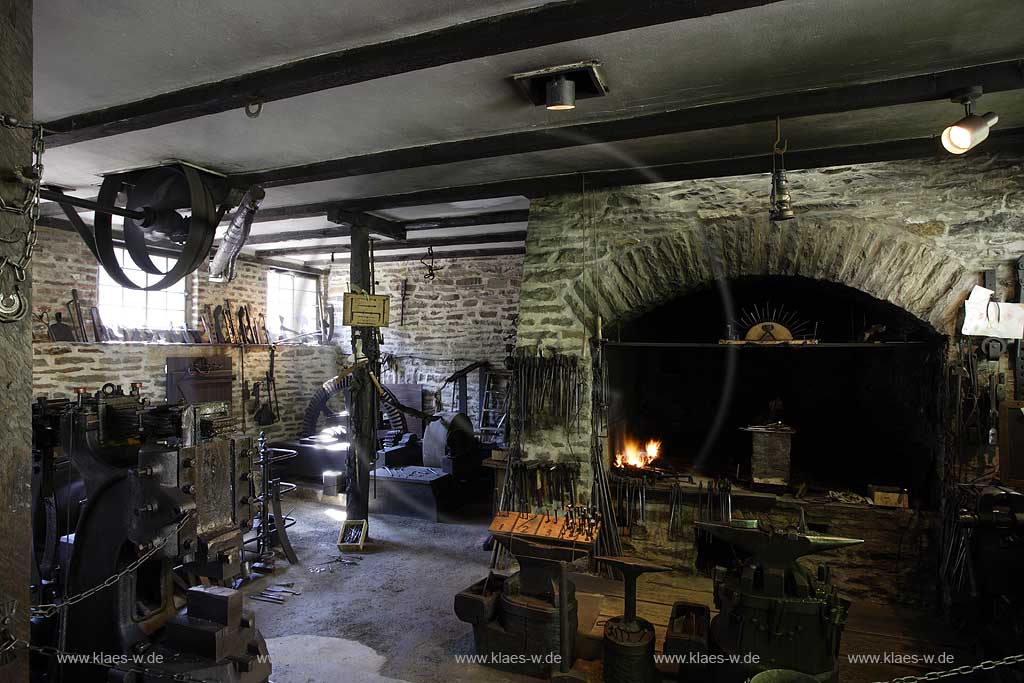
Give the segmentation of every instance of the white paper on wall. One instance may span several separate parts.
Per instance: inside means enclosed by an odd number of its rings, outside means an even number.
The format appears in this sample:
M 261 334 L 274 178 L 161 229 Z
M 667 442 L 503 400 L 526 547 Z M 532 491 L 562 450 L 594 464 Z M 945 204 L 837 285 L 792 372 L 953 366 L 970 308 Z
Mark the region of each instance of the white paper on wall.
M 1024 339 L 1024 305 L 1020 304 L 991 301 L 993 291 L 980 286 L 975 286 L 965 303 L 965 316 L 962 333 L 966 335 L 1015 339 Z

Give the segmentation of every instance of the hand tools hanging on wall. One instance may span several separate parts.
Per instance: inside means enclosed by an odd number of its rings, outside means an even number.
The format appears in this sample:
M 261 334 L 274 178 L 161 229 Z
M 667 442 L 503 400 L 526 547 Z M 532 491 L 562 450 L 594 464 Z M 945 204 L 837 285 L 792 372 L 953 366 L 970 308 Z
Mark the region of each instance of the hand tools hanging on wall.
M 266 396 L 266 400 L 258 409 L 254 416 L 256 423 L 262 426 L 268 425 L 276 422 L 280 413 L 280 409 L 277 397 L 275 374 L 275 364 L 276 350 L 274 346 L 270 346 L 270 357 L 268 369 L 265 375 L 265 380 L 263 385 Z
M 237 328 L 236 330 L 233 314 L 233 309 L 230 299 L 225 299 L 224 307 L 222 311 L 223 318 L 226 331 L 226 336 L 230 343 L 241 343 L 241 340 Z
M 102 319 L 98 308 L 94 306 L 90 308 L 90 315 L 92 322 L 94 337 L 96 342 L 105 342 L 110 340 L 112 336 L 112 331 L 107 328 L 103 325 Z
M 213 327 L 212 330 L 212 337 L 216 339 L 216 343 L 230 343 L 230 339 L 228 333 L 227 325 L 224 318 L 224 311 L 223 307 L 218 305 L 213 309 L 212 316 Z
M 684 490 L 681 482 L 677 481 L 672 483 L 669 498 L 669 516 L 667 532 L 667 537 L 669 541 L 678 541 L 683 539 L 685 535 L 685 530 L 691 522 L 691 520 L 685 520 L 683 512 L 684 508 Z
M 54 322 L 50 324 L 48 314 L 44 314 L 50 340 L 57 342 L 67 342 L 76 340 L 74 329 L 63 321 L 62 312 L 58 311 L 54 313 Z
M 649 483 L 647 473 L 641 473 L 640 475 L 618 476 L 615 480 L 615 504 L 616 516 L 621 525 L 621 531 L 623 535 L 640 538 L 646 538 L 647 534 L 646 519 L 647 495 Z
M 238 342 L 244 344 L 260 344 L 261 342 L 256 326 L 253 321 L 252 308 L 248 303 L 239 307 L 236 313 L 238 324 L 237 330 L 239 337 Z
M 568 462 L 554 463 L 543 461 L 509 460 L 507 464 L 504 484 L 498 505 L 498 512 L 535 512 L 548 515 L 556 520 L 561 513 L 567 520 L 570 514 L 578 520 L 588 519 L 599 520 L 598 511 L 584 512 L 585 507 L 577 504 L 577 482 L 580 475 L 579 463 Z M 505 566 L 510 557 L 502 545 L 495 543 L 492 549 L 491 568 Z
M 77 341 L 89 341 L 83 316 L 77 288 L 71 290 L 72 299 L 66 303 L 71 323 L 74 325 Z
M 562 509 L 577 503 L 577 492 L 576 485 L 580 472 L 579 463 L 554 463 L 543 461 L 520 461 L 508 463 L 506 474 L 507 495 L 502 495 L 505 499 L 501 511 L 519 511 L 523 512 Z
M 265 315 L 261 312 L 258 317 L 259 321 L 259 326 L 260 330 L 262 330 L 265 340 L 268 345 L 271 344 L 270 333 L 266 323 Z
M 729 525 L 732 521 L 731 484 L 729 480 L 722 478 L 707 482 L 706 488 L 701 481 L 698 487 L 698 506 L 696 516 L 696 521 Z M 696 532 L 698 540 L 710 540 L 711 536 L 698 527 Z
M 622 554 L 619 526 L 609 480 L 608 463 L 604 453 L 604 446 L 607 433 L 606 417 L 607 413 L 607 368 L 604 362 L 603 345 L 601 339 L 601 321 L 598 317 L 596 337 L 590 340 L 591 366 L 591 402 L 594 408 L 591 412 L 591 429 L 590 462 L 593 479 L 591 497 L 594 504 L 603 520 L 596 545 L 595 554 L 610 556 L 618 556 Z
M 584 386 L 584 379 L 579 357 L 555 353 L 551 355 L 536 354 L 530 349 L 521 347 L 515 350 L 508 360 L 512 374 L 512 411 L 522 433 L 546 425 L 561 425 L 566 430 L 579 427 L 581 392 Z

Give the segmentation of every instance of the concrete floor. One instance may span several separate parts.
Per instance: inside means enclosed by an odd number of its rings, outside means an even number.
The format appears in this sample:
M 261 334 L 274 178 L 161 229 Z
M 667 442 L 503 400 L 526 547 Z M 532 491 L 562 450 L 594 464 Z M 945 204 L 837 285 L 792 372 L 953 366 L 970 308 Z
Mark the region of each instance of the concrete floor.
M 309 570 L 340 555 L 336 545 L 343 508 L 296 500 L 293 514 L 298 522 L 288 532 L 301 564 L 293 567 L 279 558 L 277 574 L 244 587 L 245 593 L 256 593 L 276 583 L 293 583 L 300 596 L 288 596 L 286 604 L 279 605 L 247 600 L 247 608 L 255 612 L 257 624 L 267 640 L 272 659 L 274 683 L 391 683 L 397 681 L 416 683 L 494 681 L 500 683 L 536 683 L 536 679 L 505 673 L 492 668 L 456 662 L 455 655 L 474 653 L 471 626 L 457 619 L 452 608 L 455 594 L 486 575 L 490 554 L 482 549 L 488 522 L 438 523 L 393 516 L 372 516 L 369 542 L 358 566 L 331 564 L 328 571 L 313 573 Z
M 537 683 L 538 679 L 456 661 L 456 655 L 474 655 L 471 626 L 458 620 L 453 611 L 454 595 L 487 575 L 490 554 L 481 548 L 487 536 L 486 512 L 478 520 L 441 523 L 382 515 L 371 516 L 370 539 L 363 553 L 343 555 L 362 558 L 357 565 L 323 564 L 342 555 L 335 546 L 345 508 L 309 501 L 295 501 L 293 514 L 298 522 L 288 532 L 301 564 L 294 566 L 279 558 L 278 573 L 245 586 L 245 593 L 257 593 L 277 583 L 293 583 L 300 596 L 288 596 L 283 606 L 247 600 L 271 652 L 274 683 L 464 683 L 482 681 L 501 683 Z M 843 653 L 904 652 L 957 652 L 956 662 L 972 660 L 953 634 L 945 633 L 941 621 L 924 614 L 864 603 L 853 606 L 843 640 Z M 706 578 L 672 574 L 657 575 L 641 587 L 641 612 L 663 630 L 672 604 L 676 599 L 704 600 L 711 606 L 711 582 Z M 592 577 L 577 577 L 577 589 L 598 597 L 604 617 L 621 613 L 622 584 Z M 842 665 L 842 679 L 849 681 L 878 681 L 911 674 L 919 675 L 932 667 Z M 580 663 L 591 675 L 591 681 L 600 680 L 600 662 Z M 596 622 L 593 632 L 600 633 L 601 621 Z

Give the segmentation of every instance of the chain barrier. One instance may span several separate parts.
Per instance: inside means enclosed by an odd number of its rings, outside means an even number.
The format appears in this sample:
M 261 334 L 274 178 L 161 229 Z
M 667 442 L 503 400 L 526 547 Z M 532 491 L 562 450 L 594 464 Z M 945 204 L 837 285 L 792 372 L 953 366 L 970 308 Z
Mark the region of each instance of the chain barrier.
M 0 127 L 11 129 L 26 129 L 32 131 L 32 163 L 23 169 L 15 170 L 12 178 L 6 178 L 24 184 L 25 190 L 21 200 L 9 202 L 0 194 L 0 212 L 15 214 L 28 217 L 30 224 L 24 235 L 16 235 L 14 231 L 0 237 L 0 242 L 10 244 L 25 241 L 20 255 L 16 260 L 7 255 L 0 259 L 0 281 L 6 271 L 10 271 L 14 282 L 12 291 L 6 291 L 0 286 L 0 322 L 15 322 L 22 319 L 28 310 L 28 304 L 20 289 L 20 283 L 24 281 L 38 240 L 37 229 L 41 183 L 43 175 L 44 130 L 40 125 L 25 123 L 9 115 L 0 113 Z
M 990 671 L 1000 667 L 1024 664 L 1024 653 L 1012 655 L 1000 660 L 987 660 L 975 665 L 966 665 L 943 671 L 934 671 L 918 676 L 911 675 L 890 680 L 885 682 L 877 681 L 873 683 L 917 683 L 927 681 L 934 681 L 971 674 L 981 671 Z
M 66 664 L 95 666 L 120 672 L 138 674 L 147 678 L 158 678 L 183 683 L 220 683 L 215 679 L 205 679 L 197 678 L 185 673 L 175 673 L 168 671 L 139 666 L 132 666 L 127 664 L 110 666 L 101 662 L 88 661 L 81 653 L 70 653 L 54 647 L 33 645 L 23 639 L 10 639 L 7 643 L 0 647 L 0 654 L 17 649 L 31 652 L 54 658 L 64 658 Z
M 31 608 L 31 613 L 33 617 L 49 618 L 66 608 L 84 600 L 116 584 L 125 576 L 135 571 L 162 549 L 169 539 L 180 531 L 193 517 L 195 513 L 189 512 L 182 519 L 173 530 L 155 542 L 153 546 L 137 559 L 120 572 L 109 577 L 104 581 L 96 586 L 76 595 L 69 597 L 58 603 L 44 604 L 38 605 Z
M 116 584 L 125 576 L 135 571 L 164 547 L 170 538 L 182 530 L 194 518 L 194 512 L 188 512 L 178 523 L 173 530 L 158 540 L 141 556 L 121 571 L 94 587 L 57 603 L 39 605 L 31 608 L 32 617 L 49 618 L 66 608 L 84 600 Z M 0 646 L 0 655 L 15 649 L 21 649 L 52 657 L 61 657 L 67 659 L 67 663 L 91 665 L 184 683 L 218 683 L 210 679 L 199 679 L 183 673 L 175 673 L 143 667 L 127 666 L 110 666 L 101 662 L 83 661 L 81 653 L 70 653 L 51 646 L 33 645 L 25 640 L 11 638 Z

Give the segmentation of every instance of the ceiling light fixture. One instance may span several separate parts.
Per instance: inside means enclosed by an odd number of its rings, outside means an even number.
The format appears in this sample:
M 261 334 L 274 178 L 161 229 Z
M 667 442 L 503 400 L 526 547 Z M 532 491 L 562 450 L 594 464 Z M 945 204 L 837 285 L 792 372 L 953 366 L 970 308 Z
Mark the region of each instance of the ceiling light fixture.
M 972 149 L 989 137 L 991 127 L 998 123 L 999 118 L 993 111 L 979 116 L 975 112 L 975 106 L 982 93 L 981 87 L 974 87 L 953 97 L 951 101 L 962 104 L 965 109 L 965 116 L 944 130 L 941 136 L 942 145 L 949 152 L 953 154 L 963 154 Z
M 546 86 L 546 109 L 554 111 L 571 110 L 576 108 L 575 81 L 567 78 L 565 74 L 558 74 L 549 80 Z
M 772 162 L 772 184 L 770 202 L 769 219 L 774 222 L 795 219 L 795 213 L 793 209 L 789 185 L 784 165 L 784 154 L 788 146 L 788 139 L 780 148 L 781 136 L 781 118 L 776 118 L 776 139 L 773 147 Z
M 586 60 L 579 62 L 555 66 L 514 74 L 510 77 L 529 102 L 536 106 L 544 106 L 549 110 L 562 111 L 575 109 L 578 100 L 605 96 L 610 91 L 601 71 L 599 60 Z

